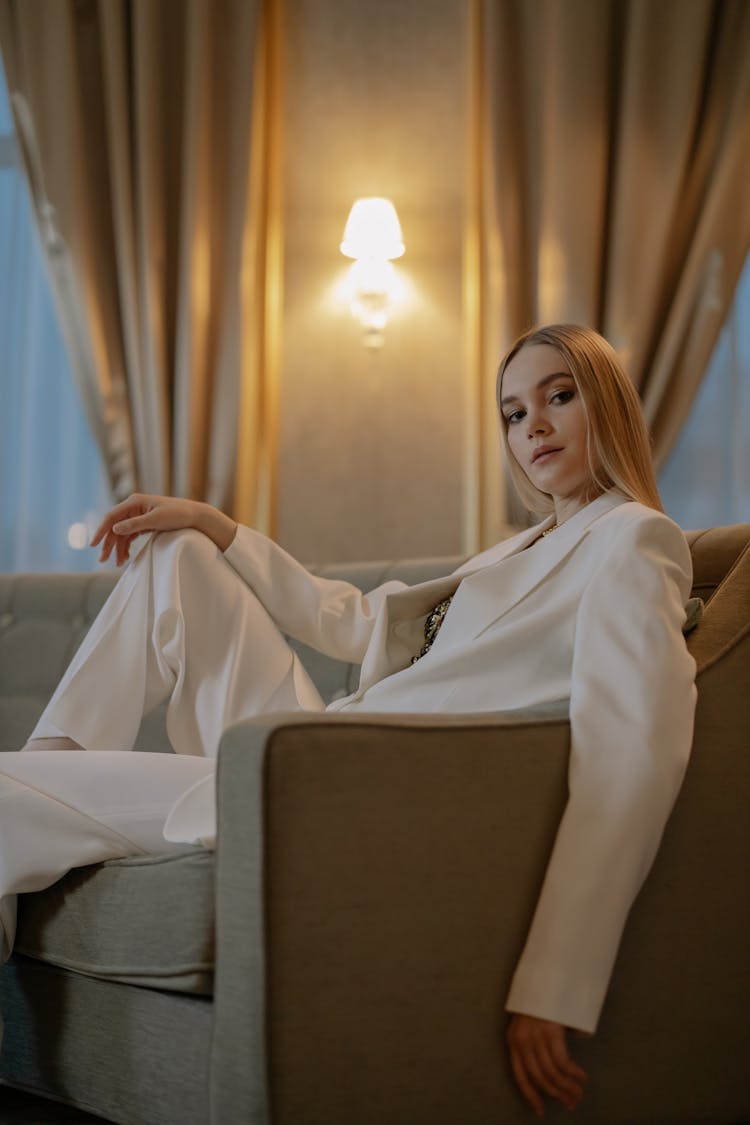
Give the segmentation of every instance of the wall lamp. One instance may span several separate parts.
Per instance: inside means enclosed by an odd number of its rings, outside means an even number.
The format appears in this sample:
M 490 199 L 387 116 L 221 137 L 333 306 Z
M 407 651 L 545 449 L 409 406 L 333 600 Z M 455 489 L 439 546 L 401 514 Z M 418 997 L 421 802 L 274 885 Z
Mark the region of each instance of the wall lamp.
M 390 307 L 399 294 L 400 285 L 392 260 L 401 256 L 405 249 L 401 228 L 395 208 L 390 200 L 377 197 L 359 199 L 353 204 L 345 227 L 343 240 L 340 245 L 341 253 L 354 260 L 349 272 L 347 288 L 350 296 L 350 310 L 363 326 L 365 347 L 380 348 L 385 343 L 384 331 L 387 324 Z

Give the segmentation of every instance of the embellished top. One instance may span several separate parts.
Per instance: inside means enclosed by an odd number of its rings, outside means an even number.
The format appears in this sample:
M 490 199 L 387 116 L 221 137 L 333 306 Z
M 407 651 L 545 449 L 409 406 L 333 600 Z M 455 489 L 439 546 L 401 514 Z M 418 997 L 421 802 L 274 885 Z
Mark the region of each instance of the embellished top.
M 451 604 L 454 595 L 452 594 L 439 602 L 426 617 L 424 629 L 425 641 L 418 654 L 411 658 L 411 664 L 415 663 L 429 651 L 437 636 L 441 626 Z

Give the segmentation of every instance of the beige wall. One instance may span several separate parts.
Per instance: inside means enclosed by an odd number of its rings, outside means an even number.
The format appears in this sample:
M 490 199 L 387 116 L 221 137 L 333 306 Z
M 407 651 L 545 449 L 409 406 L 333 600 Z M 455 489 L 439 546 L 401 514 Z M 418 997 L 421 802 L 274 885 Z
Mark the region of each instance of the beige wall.
M 467 4 L 462 0 L 426 0 L 414 6 L 399 0 L 288 0 L 284 36 L 284 306 L 277 465 L 276 538 L 303 561 L 346 560 L 460 552 L 463 548 L 467 405 L 467 380 L 462 308 L 462 248 L 466 198 L 467 102 Z M 355 197 L 382 194 L 394 200 L 402 225 L 407 252 L 397 265 L 410 289 L 410 299 L 387 327 L 385 348 L 376 353 L 363 348 L 360 329 L 343 303 L 331 294 L 348 266 L 338 248 L 348 211 Z

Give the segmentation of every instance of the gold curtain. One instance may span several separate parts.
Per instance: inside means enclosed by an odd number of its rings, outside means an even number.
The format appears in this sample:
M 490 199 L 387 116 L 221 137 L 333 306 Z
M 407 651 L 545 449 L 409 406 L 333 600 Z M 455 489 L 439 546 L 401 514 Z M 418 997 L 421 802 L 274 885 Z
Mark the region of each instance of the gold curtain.
M 498 358 L 520 332 L 535 323 L 570 321 L 596 326 L 617 348 L 642 395 L 659 465 L 678 436 L 726 315 L 750 244 L 750 192 L 747 187 L 750 135 L 750 4 L 741 0 L 475 0 L 473 33 L 475 154 L 469 265 L 477 282 L 470 303 L 482 376 L 493 383 Z M 485 383 L 478 426 L 482 486 L 479 497 L 481 538 L 491 542 L 495 526 L 508 514 L 497 468 L 497 433 L 490 388 Z
M 0 0 L 0 41 L 18 137 L 73 369 L 117 498 L 135 489 L 203 498 L 232 511 L 241 520 L 268 527 L 273 449 L 274 318 L 280 281 L 277 194 L 278 14 L 273 0 Z

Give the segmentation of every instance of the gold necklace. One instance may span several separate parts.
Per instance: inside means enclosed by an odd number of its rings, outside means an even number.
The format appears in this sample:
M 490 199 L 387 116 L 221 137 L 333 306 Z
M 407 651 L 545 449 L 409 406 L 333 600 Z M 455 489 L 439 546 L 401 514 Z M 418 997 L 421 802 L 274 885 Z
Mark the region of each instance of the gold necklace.
M 557 530 L 560 525 L 557 523 L 553 524 L 553 525 L 541 532 L 540 538 L 543 538 L 549 535 L 556 530 Z

